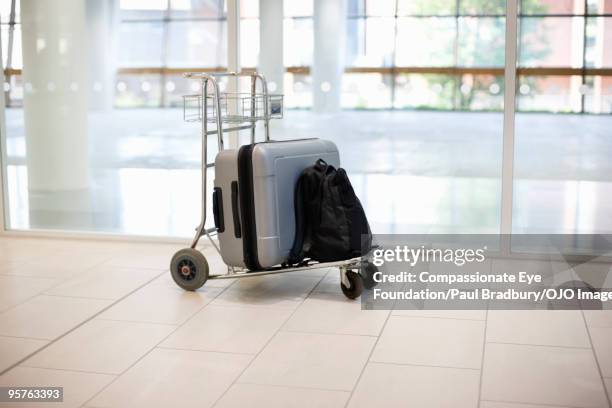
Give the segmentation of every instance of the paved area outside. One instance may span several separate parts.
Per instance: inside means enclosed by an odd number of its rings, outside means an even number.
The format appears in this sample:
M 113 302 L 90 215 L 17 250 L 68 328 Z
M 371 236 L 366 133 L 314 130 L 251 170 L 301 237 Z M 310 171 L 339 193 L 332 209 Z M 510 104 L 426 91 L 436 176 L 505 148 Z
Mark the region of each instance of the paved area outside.
M 0 238 L 0 386 L 64 386 L 64 402 L 57 407 L 288 407 L 482 407 L 486 408 L 609 407 L 612 390 L 612 311 L 363 311 L 358 301 L 348 301 L 340 291 L 338 270 L 327 270 L 209 282 L 197 292 L 184 292 L 173 283 L 166 267 L 177 246 L 154 244 L 14 238 Z M 205 248 L 213 273 L 224 272 L 220 259 Z M 495 268 L 495 260 L 485 264 L 484 269 Z
M 394 111 L 346 111 L 336 115 L 316 115 L 307 111 L 287 111 L 284 119 L 272 123 L 272 136 L 276 139 L 319 137 L 331 139 L 339 146 L 342 160 L 366 208 L 374 231 L 381 233 L 401 232 L 408 233 L 436 232 L 497 233 L 500 225 L 502 113 Z M 22 110 L 9 109 L 7 113 L 8 182 L 12 227 L 20 229 L 35 228 L 97 231 L 144 235 L 189 236 L 198 223 L 200 194 L 200 140 L 198 124 L 182 123 L 182 111 L 175 109 L 116 110 L 108 113 L 91 113 L 89 118 L 92 176 L 90 192 L 79 199 L 39 195 L 32 197 L 28 194 Z M 514 232 L 544 233 L 612 232 L 612 126 L 611 116 L 534 114 L 517 114 L 516 140 Z M 214 159 L 215 145 L 212 141 L 210 159 Z

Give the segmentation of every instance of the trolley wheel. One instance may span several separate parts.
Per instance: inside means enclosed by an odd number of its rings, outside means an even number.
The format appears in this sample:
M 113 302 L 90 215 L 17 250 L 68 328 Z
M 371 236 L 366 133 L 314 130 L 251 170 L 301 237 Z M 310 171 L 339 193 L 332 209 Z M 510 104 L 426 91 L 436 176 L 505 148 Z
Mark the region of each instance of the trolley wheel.
M 186 248 L 180 250 L 173 256 L 170 267 L 172 277 L 178 286 L 186 290 L 194 291 L 202 287 L 207 280 L 209 275 L 209 265 L 204 255 L 200 252 L 191 248 Z
M 374 275 L 379 269 L 374 264 L 369 262 L 365 262 L 362 266 L 361 270 L 363 271 L 362 276 L 365 289 L 371 290 L 379 283 L 374 280 Z
M 346 271 L 346 277 L 351 287 L 346 287 L 342 281 L 341 284 L 341 289 L 343 293 L 347 298 L 352 299 L 356 299 L 362 294 L 364 286 L 363 280 L 360 274 L 352 271 Z

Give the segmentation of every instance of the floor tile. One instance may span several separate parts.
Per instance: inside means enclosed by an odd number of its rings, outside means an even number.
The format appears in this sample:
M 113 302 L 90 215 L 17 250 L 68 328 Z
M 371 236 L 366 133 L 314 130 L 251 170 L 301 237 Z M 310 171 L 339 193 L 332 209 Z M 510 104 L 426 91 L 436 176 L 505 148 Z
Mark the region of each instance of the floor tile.
M 597 327 L 612 328 L 612 310 L 584 310 L 583 312 L 586 320 L 589 327 Z
M 336 268 L 332 268 L 334 269 L 329 270 L 327 274 L 321 280 L 314 289 L 312 293 L 320 293 L 320 292 L 336 294 L 342 294 L 340 283 L 340 271 Z
M 487 333 L 487 342 L 526 344 L 590 348 L 590 343 L 581 311 L 569 310 L 492 310 L 488 312 Z
M 360 302 L 349 300 L 342 294 L 316 293 L 311 295 L 299 307 L 284 326 L 282 330 L 318 333 L 366 335 L 378 336 L 385 322 L 389 312 L 382 310 L 362 310 Z
M 17 403 L 13 405 L 5 404 L 0 404 L 1 407 L 27 408 L 72 407 L 79 407 L 98 392 L 115 378 L 114 376 L 102 374 L 87 373 L 26 367 L 17 367 L 0 377 L 0 385 L 5 386 L 39 386 L 64 387 L 64 399 L 63 403 L 41 403 L 37 404 L 33 403 Z
M 181 324 L 188 320 L 195 313 L 211 301 L 220 293 L 221 288 L 203 288 L 195 292 L 182 290 L 181 288 L 151 283 L 119 302 L 101 315 L 103 319 L 146 322 L 168 324 Z
M 65 279 L 80 274 L 85 273 L 106 260 L 108 256 L 94 253 L 76 253 L 64 250 L 62 251 L 56 251 L 51 255 L 39 255 L 35 258 L 30 257 L 18 263 L 5 272 L 8 274 L 18 276 L 43 277 Z
M 119 374 L 145 354 L 173 330 L 174 326 L 132 322 L 123 322 L 97 319 L 89 322 L 32 357 L 23 363 L 24 366 L 85 371 L 112 374 Z
M 92 407 L 144 407 L 148 408 L 161 407 L 194 407 L 203 408 L 210 407 L 229 387 L 251 360 L 252 356 L 235 354 L 163 349 L 155 349 L 87 404 Z
M 42 347 L 49 342 L 45 340 L 10 337 L 0 337 L 0 372 L 4 370 L 13 364 L 17 363 L 18 361 Z
M 159 275 L 162 271 L 158 270 L 144 269 L 122 268 L 105 266 L 91 270 L 85 274 L 72 279 L 44 293 L 51 295 L 79 297 L 116 300 L 120 298 Z
M 486 320 L 487 312 L 486 310 L 393 310 L 391 315 L 396 316 L 421 317 L 432 318 L 457 319 L 464 320 L 479 320 L 483 321 Z
M 0 311 L 3 311 L 28 299 L 38 294 L 43 291 L 52 287 L 60 283 L 60 279 L 43 278 L 19 276 L 0 275 Z
M 484 322 L 478 321 L 429 318 L 419 318 L 391 316 L 388 321 L 373 353 L 370 361 L 380 362 L 477 369 L 481 368 L 481 361 L 484 336 Z
M 569 408 L 556 405 L 537 405 L 518 403 L 505 402 L 487 401 L 481 401 L 480 408 Z
M 172 257 L 181 247 L 177 245 L 149 244 L 126 244 L 123 250 L 112 257 L 102 265 L 105 267 L 113 267 L 133 269 L 145 269 L 168 270 Z
M 46 339 L 54 339 L 77 325 L 109 305 L 110 301 L 104 300 L 50 296 L 40 295 L 36 297 L 10 309 L 0 314 L 0 335 Z
M 589 328 L 594 350 L 602 372 L 603 377 L 612 377 L 612 328 Z
M 375 342 L 374 338 L 362 336 L 332 335 L 285 332 L 279 332 L 270 342 L 240 378 L 238 382 L 268 385 L 278 385 L 348 391 L 353 388 Z
M 502 344 L 487 344 L 485 354 L 482 389 L 482 400 L 505 401 L 578 407 L 607 407 L 608 405 L 592 351 L 584 349 Z
M 369 363 L 366 368 L 354 392 L 348 407 L 352 408 L 367 407 L 397 407 L 442 408 L 446 407 L 477 408 L 478 400 L 480 373 L 476 370 L 431 367 L 405 366 L 391 364 Z
M 171 276 L 169 270 L 167 273 L 163 274 L 150 283 L 156 285 L 163 285 L 170 288 L 180 288 Z M 230 285 L 236 281 L 236 279 L 227 279 L 208 279 L 202 288 L 224 288 Z
M 247 406 L 253 408 L 344 408 L 350 394 L 349 392 L 295 388 L 279 386 L 269 386 L 250 384 L 234 384 L 215 406 L 215 408 L 243 408 Z
M 278 275 L 266 275 L 240 279 L 238 280 L 211 303 L 218 306 L 230 306 L 243 305 L 295 309 L 310 292 L 320 279 L 316 278 L 308 278 L 300 276 Z
M 211 305 L 207 306 L 165 340 L 160 346 L 164 347 L 197 350 L 257 354 L 280 328 L 290 315 L 292 310 L 282 309 L 237 307 L 233 306 L 225 307 Z

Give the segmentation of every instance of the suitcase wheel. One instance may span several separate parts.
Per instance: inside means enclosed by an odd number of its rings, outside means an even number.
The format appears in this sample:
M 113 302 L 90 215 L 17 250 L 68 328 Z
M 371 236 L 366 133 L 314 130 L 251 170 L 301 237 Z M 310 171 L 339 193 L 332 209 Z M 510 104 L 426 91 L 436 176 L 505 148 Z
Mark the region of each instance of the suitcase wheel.
M 170 267 L 171 274 L 174 281 L 182 288 L 190 291 L 194 291 L 202 287 L 208 278 L 209 272 L 208 262 L 203 254 L 197 250 L 190 248 L 186 248 L 180 250 L 173 256 Z
M 365 289 L 370 290 L 374 288 L 377 284 L 373 277 L 376 272 L 378 271 L 378 267 L 372 263 L 368 262 L 364 262 L 361 269 L 361 273 L 363 280 L 363 284 Z
M 359 273 L 352 271 L 346 271 L 346 277 L 351 287 L 344 286 L 346 285 L 341 281 L 341 288 L 343 293 L 347 298 L 351 299 L 355 299 L 359 297 L 363 291 L 364 285 L 363 279 Z

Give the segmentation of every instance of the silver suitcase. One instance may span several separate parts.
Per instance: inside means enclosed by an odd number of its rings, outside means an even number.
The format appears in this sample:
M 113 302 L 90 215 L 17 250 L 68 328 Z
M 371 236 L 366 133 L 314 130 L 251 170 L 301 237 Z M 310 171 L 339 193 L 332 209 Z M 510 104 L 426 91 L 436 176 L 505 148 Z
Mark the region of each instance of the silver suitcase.
M 275 141 L 245 145 L 238 149 L 224 150 L 218 153 L 215 160 L 215 175 L 213 199 L 213 211 L 223 260 L 228 266 L 245 267 L 251 270 L 259 270 L 278 265 L 286 261 L 294 241 L 295 229 L 294 202 L 294 189 L 300 173 L 321 158 L 334 167 L 340 166 L 338 150 L 333 142 L 320 139 L 304 139 L 288 141 Z

